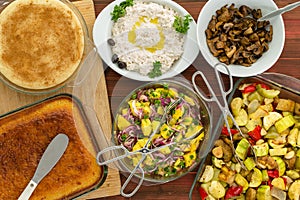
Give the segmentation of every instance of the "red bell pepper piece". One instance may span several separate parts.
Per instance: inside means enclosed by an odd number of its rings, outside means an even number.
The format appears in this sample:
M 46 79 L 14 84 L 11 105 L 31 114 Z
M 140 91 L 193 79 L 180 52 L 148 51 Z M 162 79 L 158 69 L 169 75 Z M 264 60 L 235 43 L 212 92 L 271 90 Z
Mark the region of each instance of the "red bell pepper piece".
M 241 186 L 231 186 L 227 191 L 225 195 L 225 199 L 229 199 L 233 197 L 238 196 L 243 192 L 243 187 Z
M 247 94 L 245 93 L 250 93 L 256 91 L 256 89 L 257 83 L 253 83 L 253 84 L 247 86 L 243 89 L 242 93 Z M 263 83 L 259 83 L 259 84 L 261 87 L 262 88 L 267 89 L 267 90 L 271 89 L 269 86 Z
M 268 170 L 267 172 L 269 177 L 274 178 L 278 178 L 279 176 L 279 171 L 277 170 Z
M 224 126 L 222 129 L 221 133 L 224 135 L 229 136 L 229 133 L 227 127 Z M 233 135 L 238 133 L 239 131 L 235 129 L 230 129 L 231 134 Z
M 262 136 L 261 135 L 261 131 L 262 127 L 258 125 L 252 130 L 253 131 L 248 132 L 248 134 L 255 142 L 259 140 L 259 138 L 260 140 Z
M 285 177 L 280 177 L 283 179 L 285 186 L 287 185 L 287 178 Z
M 208 195 L 204 188 L 200 187 L 199 189 L 199 193 L 202 200 L 205 200 Z
M 241 92 L 245 94 L 248 93 L 254 92 L 256 89 L 255 85 L 250 85 L 246 87 L 245 87 L 243 91 Z
M 267 183 L 270 187 L 271 190 L 273 186 L 273 184 L 272 186 L 271 181 L 270 178 L 267 182 Z

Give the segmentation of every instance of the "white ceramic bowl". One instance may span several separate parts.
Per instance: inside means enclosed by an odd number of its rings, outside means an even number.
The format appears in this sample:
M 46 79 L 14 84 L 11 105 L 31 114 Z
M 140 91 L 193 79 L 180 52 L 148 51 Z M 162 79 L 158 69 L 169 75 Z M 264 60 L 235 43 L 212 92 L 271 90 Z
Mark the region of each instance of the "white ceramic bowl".
M 233 2 L 237 8 L 242 5 L 246 5 L 252 9 L 256 9 L 260 8 L 263 16 L 276 9 L 278 9 L 277 5 L 275 4 L 273 0 L 210 0 L 205 4 L 200 13 L 198 17 L 197 24 L 197 39 L 200 50 L 202 54 L 208 63 L 213 66 L 220 61 L 211 54 L 206 42 L 206 36 L 205 31 L 213 15 L 216 15 L 216 11 L 222 7 L 227 4 L 229 7 Z M 273 27 L 273 40 L 269 44 L 269 50 L 262 55 L 258 60 L 249 67 L 238 65 L 228 65 L 229 71 L 232 76 L 240 77 L 244 77 L 253 76 L 262 73 L 272 67 L 276 62 L 280 56 L 282 52 L 284 46 L 285 40 L 285 32 L 284 23 L 282 17 L 278 16 L 271 19 L 268 19 Z M 228 74 L 224 69 L 223 73 Z
M 136 72 L 125 70 L 127 69 L 121 69 L 115 64 L 111 60 L 112 56 L 112 52 L 111 48 L 107 42 L 108 39 L 111 38 L 111 30 L 113 25 L 113 21 L 111 19 L 111 14 L 110 14 L 113 10 L 115 5 L 118 5 L 125 0 L 116 0 L 111 3 L 103 9 L 101 13 L 98 15 L 93 28 L 93 39 L 96 46 L 98 50 L 99 54 L 103 60 L 108 66 L 121 75 L 134 80 L 145 81 L 153 81 L 168 78 L 175 76 L 179 74 L 191 65 L 199 53 L 199 49 L 197 44 L 196 33 L 196 24 L 194 20 L 190 23 L 190 27 L 186 36 L 184 47 L 184 52 L 180 59 L 175 62 L 170 70 L 158 77 L 152 78 L 140 74 Z M 189 14 L 185 9 L 178 4 L 173 1 L 169 0 L 142 0 L 145 2 L 154 2 L 159 4 L 168 6 L 176 11 L 181 15 L 184 16 Z

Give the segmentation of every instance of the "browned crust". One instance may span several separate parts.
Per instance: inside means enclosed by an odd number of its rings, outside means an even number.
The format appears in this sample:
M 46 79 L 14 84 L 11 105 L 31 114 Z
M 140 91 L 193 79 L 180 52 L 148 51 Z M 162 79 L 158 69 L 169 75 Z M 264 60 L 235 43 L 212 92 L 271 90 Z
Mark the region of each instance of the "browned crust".
M 59 97 L 34 106 L 0 119 L 0 199 L 17 199 L 32 177 L 43 153 L 50 142 L 58 133 L 64 133 L 68 135 L 69 139 L 69 144 L 64 154 L 58 163 L 40 183 L 34 192 L 31 199 L 60 199 L 77 194 L 93 186 L 99 182 L 103 172 L 101 167 L 97 164 L 88 131 L 77 107 L 73 108 L 73 104 L 71 98 L 65 97 Z M 76 117 L 76 124 L 74 120 Z

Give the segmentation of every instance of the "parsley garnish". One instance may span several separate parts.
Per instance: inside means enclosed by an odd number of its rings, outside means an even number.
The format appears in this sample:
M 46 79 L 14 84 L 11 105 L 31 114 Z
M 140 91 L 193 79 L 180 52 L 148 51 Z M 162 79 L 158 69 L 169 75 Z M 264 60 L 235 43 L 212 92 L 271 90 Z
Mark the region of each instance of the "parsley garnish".
M 125 16 L 126 12 L 125 8 L 129 6 L 133 6 L 133 0 L 127 0 L 123 2 L 122 1 L 119 5 L 115 5 L 114 8 L 113 12 L 111 12 L 112 19 L 111 17 L 111 19 L 115 22 L 121 17 Z
M 125 8 L 129 6 L 133 6 L 133 0 L 127 0 L 122 2 L 121 1 L 120 6 Z
M 152 78 L 157 77 L 162 75 L 161 69 L 162 63 L 161 65 L 160 61 L 155 61 L 153 64 L 153 68 L 148 74 L 149 78 Z
M 192 17 L 189 15 L 185 15 L 187 16 L 183 16 L 185 17 L 183 18 L 179 16 L 175 16 L 175 19 L 173 23 L 173 26 L 177 32 L 181 33 L 186 34 L 189 28 L 189 24 L 191 20 L 192 22 Z

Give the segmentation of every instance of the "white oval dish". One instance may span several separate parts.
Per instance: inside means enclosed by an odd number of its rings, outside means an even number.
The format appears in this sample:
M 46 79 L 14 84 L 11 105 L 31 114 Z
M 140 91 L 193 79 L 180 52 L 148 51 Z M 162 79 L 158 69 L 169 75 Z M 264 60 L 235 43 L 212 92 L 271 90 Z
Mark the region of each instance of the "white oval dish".
M 107 42 L 108 39 L 111 38 L 111 31 L 114 22 L 111 19 L 111 14 L 110 14 L 113 10 L 115 5 L 118 5 L 125 0 L 116 0 L 111 3 L 103 9 L 101 13 L 98 15 L 93 28 L 93 39 L 96 46 L 99 54 L 103 60 L 108 66 L 121 75 L 134 80 L 143 81 L 152 81 L 169 78 L 175 76 L 179 74 L 191 65 L 196 58 L 199 52 L 196 36 L 196 24 L 194 20 L 190 22 L 190 26 L 183 46 L 184 50 L 183 54 L 180 59 L 176 61 L 173 65 L 170 70 L 158 77 L 152 78 L 142 75 L 137 72 L 129 71 L 125 69 L 121 69 L 115 64 L 111 60 L 112 56 L 112 52 L 111 48 Z M 167 6 L 177 11 L 180 15 L 184 16 L 189 14 L 185 9 L 178 4 L 170 0 L 144 0 L 144 2 L 152 2 Z
M 220 61 L 211 54 L 206 42 L 206 38 L 205 31 L 212 16 L 216 15 L 216 11 L 222 7 L 227 4 L 228 6 L 234 3 L 236 7 L 240 7 L 242 5 L 246 5 L 252 9 L 256 9 L 260 8 L 263 16 L 276 9 L 278 9 L 277 5 L 271 0 L 210 0 L 205 4 L 200 13 L 198 17 L 197 24 L 197 39 L 200 50 L 202 54 L 208 63 L 213 66 Z M 269 20 L 273 28 L 273 40 L 269 44 L 269 50 L 262 55 L 258 60 L 249 67 L 238 65 L 228 65 L 229 70 L 232 76 L 241 77 L 247 77 L 256 75 L 264 72 L 273 66 L 281 55 L 284 46 L 285 40 L 285 32 L 284 23 L 282 17 L 278 16 L 273 18 Z M 220 72 L 227 74 L 225 70 Z

